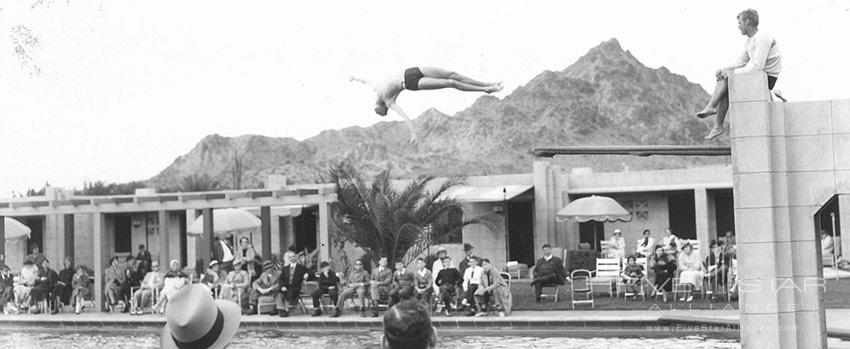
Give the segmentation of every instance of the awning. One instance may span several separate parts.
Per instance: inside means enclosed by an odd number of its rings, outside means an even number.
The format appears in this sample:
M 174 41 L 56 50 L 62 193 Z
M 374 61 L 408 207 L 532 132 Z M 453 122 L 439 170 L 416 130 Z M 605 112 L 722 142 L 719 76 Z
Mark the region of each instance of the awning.
M 450 189 L 440 197 L 445 198 L 450 198 L 462 202 L 497 202 L 505 200 L 509 200 L 532 189 L 534 185 L 503 185 L 499 186 L 458 186 Z

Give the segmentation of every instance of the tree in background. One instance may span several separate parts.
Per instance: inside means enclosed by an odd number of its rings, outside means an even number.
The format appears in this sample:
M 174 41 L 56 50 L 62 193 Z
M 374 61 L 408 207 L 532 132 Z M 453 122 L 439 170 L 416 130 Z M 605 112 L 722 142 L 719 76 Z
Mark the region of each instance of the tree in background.
M 202 175 L 193 174 L 183 177 L 178 186 L 178 190 L 184 192 L 189 192 L 212 191 L 221 189 L 220 183 L 206 174 Z
M 376 265 L 379 257 L 386 256 L 391 261 L 402 259 L 406 266 L 429 248 L 432 242 L 440 240 L 441 236 L 458 233 L 464 226 L 475 224 L 483 224 L 493 231 L 501 220 L 501 216 L 493 214 L 464 218 L 459 221 L 452 221 L 439 218 L 451 209 L 461 207 L 458 202 L 450 198 L 442 197 L 450 188 L 464 184 L 464 178 L 453 177 L 438 185 L 434 176 L 421 176 L 413 180 L 403 188 L 396 190 L 392 185 L 388 169 L 382 172 L 374 178 L 371 184 L 367 184 L 361 175 L 350 163 L 344 161 L 331 167 L 330 174 L 331 182 L 336 184 L 338 201 L 332 204 L 332 222 L 337 234 L 346 240 L 354 243 L 365 251 L 367 257 Z

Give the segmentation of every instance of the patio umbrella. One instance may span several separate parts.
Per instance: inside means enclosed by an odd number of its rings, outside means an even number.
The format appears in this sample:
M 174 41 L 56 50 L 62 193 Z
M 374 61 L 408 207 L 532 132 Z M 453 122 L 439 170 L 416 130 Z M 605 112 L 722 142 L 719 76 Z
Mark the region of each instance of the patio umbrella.
M 6 242 L 13 242 L 19 240 L 23 240 L 29 238 L 31 231 L 31 229 L 19 221 L 9 217 L 5 217 L 4 221 L 5 225 L 5 236 Z
M 594 196 L 582 198 L 571 202 L 557 213 L 556 217 L 558 221 L 565 221 L 572 220 L 580 222 L 596 221 L 601 222 L 631 221 L 631 214 L 612 198 L 603 196 Z M 596 243 L 598 232 L 594 226 L 594 249 L 597 249 Z
M 214 233 L 217 236 L 227 232 L 234 233 L 248 232 L 261 226 L 261 220 L 257 217 L 243 209 L 231 208 L 226 209 L 219 209 L 213 210 Z M 198 235 L 203 234 L 203 215 L 201 215 L 187 228 L 187 234 Z

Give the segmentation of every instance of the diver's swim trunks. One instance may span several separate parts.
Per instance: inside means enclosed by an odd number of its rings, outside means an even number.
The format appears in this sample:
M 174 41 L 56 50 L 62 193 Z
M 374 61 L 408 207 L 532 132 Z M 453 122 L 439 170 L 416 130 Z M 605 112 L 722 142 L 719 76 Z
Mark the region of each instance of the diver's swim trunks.
M 413 91 L 419 90 L 419 81 L 424 75 L 418 67 L 413 67 L 405 70 L 403 78 L 403 88 Z

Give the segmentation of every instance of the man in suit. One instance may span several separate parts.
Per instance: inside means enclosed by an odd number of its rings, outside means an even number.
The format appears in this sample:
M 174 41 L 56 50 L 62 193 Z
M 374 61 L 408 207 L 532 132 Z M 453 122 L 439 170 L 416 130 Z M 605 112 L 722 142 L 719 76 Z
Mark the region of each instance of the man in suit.
M 403 261 L 399 260 L 394 264 L 396 269 L 393 275 L 393 283 L 391 291 L 390 289 L 391 306 L 397 303 L 402 299 L 406 300 L 413 297 L 413 290 L 415 282 L 415 275 L 405 269 Z
M 542 258 L 538 259 L 533 268 L 533 280 L 531 284 L 535 289 L 535 301 L 540 302 L 542 292 L 542 288 L 546 286 L 561 285 L 565 284 L 566 273 L 564 269 L 563 263 L 560 258 L 556 257 L 551 254 L 551 246 L 548 244 L 544 244 L 543 247 L 544 256 Z
M 330 264 L 326 261 L 322 261 L 320 264 L 320 271 L 315 274 L 315 276 L 310 278 L 311 281 L 318 281 L 318 287 L 311 295 L 313 302 L 313 306 L 315 310 L 313 316 L 319 316 L 322 314 L 321 305 L 321 298 L 324 294 L 328 294 L 330 296 L 332 304 L 337 304 L 338 298 L 338 288 L 340 281 L 335 272 L 330 268 Z
M 224 235 L 220 235 L 216 237 L 216 240 L 213 246 L 213 258 L 218 261 L 219 261 L 220 269 L 226 273 L 233 271 L 233 262 L 235 258 L 233 251 L 233 247 L 229 243 Z
M 459 265 L 458 270 L 461 275 L 466 275 L 464 274 L 469 265 L 469 259 L 474 256 L 473 251 L 474 247 L 470 244 L 468 243 L 464 243 L 464 248 L 465 256 L 461 261 Z
M 371 274 L 370 289 L 370 294 L 372 302 L 372 317 L 378 317 L 378 305 L 382 295 L 389 295 L 390 290 L 393 280 L 393 272 L 388 267 L 387 257 L 381 257 L 378 262 L 379 266 L 373 270 Z
M 280 274 L 278 281 L 279 290 L 276 296 L 276 308 L 280 317 L 289 317 L 288 313 L 290 306 L 297 303 L 300 296 L 302 286 L 304 281 L 308 276 L 306 267 L 298 263 L 296 254 L 288 251 L 285 255 L 286 259 L 291 263 L 284 267 Z
M 136 258 L 139 263 L 138 267 L 138 271 L 140 275 L 144 276 L 145 275 L 152 270 L 152 258 L 150 252 L 146 248 L 144 244 L 140 244 L 138 247 L 138 252 Z

